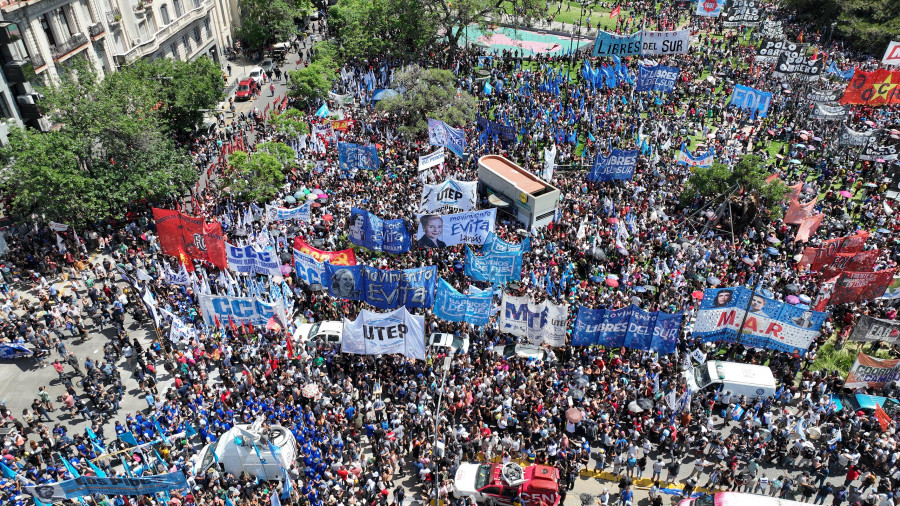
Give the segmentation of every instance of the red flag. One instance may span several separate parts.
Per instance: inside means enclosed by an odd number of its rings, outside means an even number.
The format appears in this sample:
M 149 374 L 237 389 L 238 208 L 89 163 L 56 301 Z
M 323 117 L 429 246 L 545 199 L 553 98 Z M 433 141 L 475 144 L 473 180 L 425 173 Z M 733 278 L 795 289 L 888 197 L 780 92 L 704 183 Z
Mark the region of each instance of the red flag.
M 815 232 L 820 225 L 824 217 L 823 212 L 802 220 L 795 237 L 795 242 L 807 242 L 810 236 L 815 233 Z
M 883 409 L 877 402 L 874 414 L 879 423 L 883 432 L 887 431 L 887 430 L 891 423 L 891 418 Z
M 286 338 L 286 345 L 287 355 L 289 359 L 293 359 L 294 357 L 294 351 L 292 343 L 292 339 L 290 335 L 289 334 Z
M 841 104 L 856 104 L 874 106 L 893 104 L 900 104 L 900 71 L 892 71 L 885 69 L 878 69 L 871 72 L 864 72 L 857 68 L 846 88 L 841 100 Z
M 816 61 L 819 53 L 817 48 L 814 49 L 814 55 L 809 59 L 812 61 Z
M 817 197 L 805 204 L 800 204 L 797 199 L 792 200 L 789 208 L 785 214 L 783 222 L 787 224 L 800 224 L 804 219 L 808 218 L 812 215 L 813 209 L 817 201 Z
M 281 325 L 280 327 L 279 323 L 276 318 L 275 314 L 273 314 L 273 315 L 268 321 L 266 325 L 266 329 L 278 332 L 281 330 Z
M 221 324 L 219 320 L 217 315 L 214 314 L 214 320 L 215 326 L 218 330 L 220 328 Z
M 620 12 L 620 6 L 617 6 L 611 11 L 609 19 L 610 18 L 611 20 L 614 16 L 615 17 L 619 16 Z
M 249 331 L 252 335 L 253 332 L 253 328 L 252 323 L 251 321 L 248 321 L 248 325 Z
M 237 328 L 234 322 L 231 317 L 231 315 L 228 315 L 228 318 L 230 327 L 235 335 L 237 332 Z
M 153 208 L 153 213 L 161 248 L 164 254 L 181 258 L 181 253 L 185 253 L 190 258 L 207 261 L 222 269 L 227 268 L 227 263 L 224 244 L 224 236 L 221 225 L 217 222 L 206 223 L 204 219 L 188 216 L 177 211 Z

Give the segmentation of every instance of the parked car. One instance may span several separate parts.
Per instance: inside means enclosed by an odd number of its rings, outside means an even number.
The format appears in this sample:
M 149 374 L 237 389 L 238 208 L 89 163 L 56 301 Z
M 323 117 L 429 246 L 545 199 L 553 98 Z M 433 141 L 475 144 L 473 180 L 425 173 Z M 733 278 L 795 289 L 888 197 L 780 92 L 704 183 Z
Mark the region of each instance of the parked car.
M 249 78 L 247 78 L 239 82 L 237 89 L 235 93 L 235 99 L 239 101 L 246 101 L 251 99 L 258 86 L 256 82 Z
M 310 324 L 300 324 L 294 332 L 293 339 L 299 344 L 304 345 L 317 342 L 327 345 L 339 345 L 341 342 L 341 336 L 343 328 L 343 323 L 339 321 L 323 321 Z
M 264 70 L 260 67 L 253 67 L 249 73 L 248 78 L 254 80 L 257 85 L 262 85 L 264 80 Z
M 511 462 L 506 464 L 497 463 L 487 464 L 461 463 L 456 473 L 453 486 L 454 494 L 456 498 L 471 497 L 478 503 L 494 503 L 504 506 L 512 506 L 519 498 L 525 506 L 557 506 L 559 502 L 559 471 L 554 467 L 542 465 L 535 465 L 522 468 L 519 464 Z
M 272 70 L 275 66 L 275 65 L 274 61 L 270 58 L 266 58 L 260 65 L 260 67 L 264 72 L 268 72 Z

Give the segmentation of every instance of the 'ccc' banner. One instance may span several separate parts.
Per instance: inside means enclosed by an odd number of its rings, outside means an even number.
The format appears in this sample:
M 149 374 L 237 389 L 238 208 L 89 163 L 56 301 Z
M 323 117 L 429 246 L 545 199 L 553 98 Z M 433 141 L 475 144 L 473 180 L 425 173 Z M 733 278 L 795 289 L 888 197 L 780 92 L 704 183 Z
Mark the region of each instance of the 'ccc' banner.
M 847 86 L 841 100 L 841 104 L 861 104 L 871 106 L 894 104 L 900 104 L 900 71 L 891 71 L 883 69 L 879 69 L 872 72 L 866 72 L 856 69 L 853 77 Z

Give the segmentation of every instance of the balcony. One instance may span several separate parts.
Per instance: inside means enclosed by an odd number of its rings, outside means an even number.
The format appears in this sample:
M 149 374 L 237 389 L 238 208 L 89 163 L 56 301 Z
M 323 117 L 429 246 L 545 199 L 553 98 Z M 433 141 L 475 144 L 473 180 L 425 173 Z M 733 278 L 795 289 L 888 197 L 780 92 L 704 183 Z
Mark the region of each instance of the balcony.
M 101 21 L 97 23 L 90 26 L 88 30 L 90 36 L 92 40 L 97 38 L 105 34 L 105 28 Z
M 187 12 L 182 16 L 175 19 L 170 23 L 152 35 L 147 40 L 137 44 L 125 53 L 114 54 L 113 57 L 117 65 L 123 66 L 156 52 L 163 43 L 182 29 L 206 15 L 213 7 L 212 0 L 204 0 L 199 2 L 199 6 Z
M 37 55 L 30 56 L 29 58 L 33 64 L 33 68 L 36 70 L 40 69 L 46 66 L 46 62 L 41 55 L 35 54 Z
M 12 61 L 4 65 L 4 72 L 9 83 L 26 83 L 35 77 L 35 68 L 33 63 L 29 59 Z
M 84 34 L 80 33 L 73 36 L 64 43 L 51 47 L 51 54 L 54 61 L 58 61 L 70 54 L 74 52 L 82 46 L 88 44 L 89 40 Z
M 107 22 L 110 26 L 117 25 L 121 20 L 122 16 L 119 8 L 115 8 L 112 10 L 106 12 L 106 16 Z

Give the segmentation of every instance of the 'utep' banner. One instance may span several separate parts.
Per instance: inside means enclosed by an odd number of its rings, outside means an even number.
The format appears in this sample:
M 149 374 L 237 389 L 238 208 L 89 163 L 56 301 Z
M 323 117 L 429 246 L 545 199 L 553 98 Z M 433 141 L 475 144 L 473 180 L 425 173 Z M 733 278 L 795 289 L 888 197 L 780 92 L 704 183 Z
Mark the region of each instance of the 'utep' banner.
M 522 252 L 501 253 L 491 252 L 487 253 L 482 256 L 476 255 L 467 247 L 465 262 L 465 271 L 466 275 L 477 281 L 486 281 L 500 284 L 521 279 L 522 273 Z
M 351 207 L 350 225 L 348 231 L 350 243 L 376 251 L 382 251 L 393 254 L 405 253 L 411 249 L 412 237 L 408 230 L 405 220 L 401 219 L 385 220 L 367 211 Z
M 401 270 L 382 270 L 367 266 L 337 266 L 325 263 L 322 284 L 328 287 L 329 294 L 338 298 L 363 301 L 380 309 L 393 309 L 403 306 L 410 308 L 420 307 L 431 308 L 434 303 L 434 293 L 437 277 L 437 266 L 431 266 Z
M 900 321 L 880 319 L 865 315 L 861 315 L 849 337 L 849 341 L 867 342 L 880 341 L 890 345 L 900 344 Z
M 344 317 L 343 322 L 341 350 L 344 353 L 368 355 L 402 354 L 408 358 L 421 360 L 425 360 L 424 316 L 411 314 L 404 308 L 400 308 L 392 312 L 384 314 L 362 310 L 355 322 Z
M 420 213 L 464 212 L 474 210 L 476 206 L 478 181 L 458 181 L 454 179 L 448 179 L 438 184 L 425 184 L 421 198 L 419 209 Z
M 134 496 L 143 495 L 151 495 L 163 492 L 171 492 L 179 490 L 189 490 L 189 486 L 182 471 L 176 471 L 171 473 L 133 478 L 127 477 L 113 477 L 83 476 L 73 479 L 60 482 L 26 486 L 26 491 L 35 498 L 44 503 L 52 503 L 94 494 Z
M 808 47 L 805 45 L 782 40 L 764 40 L 758 50 L 754 60 L 760 63 L 773 63 L 777 61 L 779 56 L 783 53 L 787 53 L 794 56 L 804 55 Z
M 634 305 L 613 312 L 603 308 L 591 309 L 583 306 L 579 307 L 573 331 L 572 346 L 589 346 L 596 345 L 612 348 L 626 347 L 635 349 L 654 350 L 661 354 L 670 354 L 675 352 L 678 339 L 678 333 L 682 323 L 683 313 L 647 312 Z
M 277 314 L 281 321 L 286 321 L 284 306 L 281 301 L 274 304 L 266 303 L 254 298 L 235 297 L 199 294 L 199 303 L 204 321 L 209 327 L 215 327 L 217 319 L 220 324 L 227 325 L 232 321 L 237 327 L 246 324 L 252 324 L 260 327 L 265 326 L 271 317 Z
M 755 0 L 728 0 L 724 9 L 723 24 L 726 27 L 749 26 L 756 25 L 760 23 L 762 19 L 762 12 Z
M 687 149 L 685 144 L 683 143 L 676 159 L 676 163 L 680 165 L 684 165 L 692 167 L 708 167 L 712 165 L 714 158 L 714 152 L 712 147 L 705 155 L 692 155 Z
M 843 387 L 851 389 L 858 388 L 867 388 L 882 389 L 888 383 L 900 380 L 900 360 L 896 359 L 881 359 L 867 355 L 863 353 L 859 353 L 846 378 Z
M 635 91 L 640 92 L 658 92 L 671 93 L 674 89 L 676 83 L 680 72 L 680 68 L 660 65 L 650 66 L 639 65 L 639 74 Z
M 436 214 L 421 214 L 416 216 L 419 223 L 417 234 L 417 243 L 420 248 L 440 248 L 462 244 L 482 245 L 490 233 L 494 231 L 496 218 L 496 208 L 487 210 L 473 211 L 462 213 L 440 215 Z
M 266 217 L 268 221 L 275 221 L 298 220 L 309 222 L 311 221 L 311 216 L 312 202 L 307 202 L 300 206 L 295 208 L 285 208 L 266 204 L 265 209 Z
M 589 180 L 594 181 L 625 180 L 632 179 L 637 162 L 638 150 L 622 150 L 615 147 L 608 156 L 604 156 L 602 153 L 598 152 L 595 159 L 594 164 L 588 176 Z
M 317 260 L 311 255 L 302 252 L 294 248 L 293 253 L 294 266 L 297 276 L 309 285 L 316 284 L 323 284 L 324 270 L 324 263 Z
M 495 233 L 491 232 L 483 244 L 482 249 L 482 254 L 486 255 L 490 253 L 509 253 L 530 252 L 530 237 L 526 237 L 521 243 L 511 243 L 499 237 Z
M 847 145 L 854 146 L 864 146 L 873 141 L 879 131 L 875 130 L 871 130 L 864 132 L 858 132 L 844 125 L 838 141 L 842 147 Z
M 768 92 L 764 92 L 751 87 L 740 85 L 735 85 L 731 99 L 731 105 L 741 109 L 751 111 L 751 117 L 755 118 L 757 115 L 765 118 L 772 100 L 772 94 Z
M 725 6 L 725 0 L 699 0 L 695 14 L 699 16 L 714 17 L 718 17 L 722 12 Z
M 433 311 L 437 317 L 447 321 L 458 322 L 466 322 L 480 326 L 487 325 L 490 320 L 491 306 L 493 295 L 491 288 L 483 291 L 470 287 L 471 295 L 464 295 L 458 291 L 444 279 L 440 279 L 438 283 Z
M 240 246 L 225 243 L 226 249 L 228 268 L 233 271 L 243 273 L 257 273 L 272 276 L 282 276 L 280 259 L 274 250 L 258 251 L 252 245 Z
M 552 347 L 564 346 L 566 341 L 566 331 L 568 311 L 568 306 L 555 304 L 546 300 L 539 304 L 533 304 L 528 297 L 517 297 L 504 294 L 502 302 L 499 323 L 499 331 L 526 338 L 533 344 L 540 344 L 545 343 Z
M 844 119 L 848 116 L 849 108 L 846 106 L 832 106 L 821 103 L 816 103 L 810 116 L 815 119 L 819 119 L 829 121 L 839 121 Z
M 443 148 L 427 155 L 420 156 L 418 170 L 423 171 L 427 169 L 441 164 L 445 162 L 445 156 Z
M 343 172 L 348 172 L 356 170 L 376 170 L 379 166 L 379 162 L 377 149 L 374 145 L 370 146 L 366 146 L 350 143 L 338 142 L 339 156 L 339 163 L 340 167 Z
M 429 144 L 436 146 L 446 147 L 456 154 L 458 157 L 463 158 L 467 143 L 464 130 L 451 127 L 442 121 L 428 118 Z
M 622 57 L 641 54 L 641 32 L 639 31 L 629 35 L 619 35 L 599 30 L 592 51 L 592 57 L 605 56 L 617 56 Z
M 809 266 L 809 269 L 814 272 L 820 272 L 826 267 L 832 264 L 837 255 L 841 253 L 857 253 L 861 251 L 870 233 L 864 231 L 859 233 L 844 237 L 827 240 L 819 248 L 809 247 L 805 248 L 801 259 L 798 263 L 798 267 L 802 267 Z
M 898 159 L 898 145 L 889 145 L 881 146 L 871 142 L 869 145 L 865 146 L 860 156 L 860 160 L 869 161 L 893 161 Z
M 320 262 L 328 262 L 334 265 L 356 265 L 355 253 L 352 249 L 348 249 L 334 252 L 321 250 L 311 246 L 298 236 L 294 241 L 293 248 L 298 251 L 311 257 Z
M 776 77 L 782 77 L 792 75 L 799 75 L 802 79 L 810 81 L 819 79 L 823 71 L 824 61 L 824 57 L 817 60 L 808 60 L 805 54 L 795 56 L 786 52 L 782 52 L 778 58 L 773 75 Z
M 207 261 L 222 269 L 227 268 L 227 260 L 225 252 L 224 237 L 221 226 L 218 222 L 206 223 L 203 218 L 197 218 L 185 215 L 178 211 L 153 208 L 153 214 L 161 249 L 164 254 L 176 257 L 183 263 L 187 263 L 185 256 L 193 259 Z
M 855 104 L 873 106 L 877 106 L 893 104 L 900 104 L 900 71 L 891 71 L 884 69 L 879 69 L 871 72 L 867 72 L 856 69 L 844 92 L 841 102 L 843 104 Z
M 658 55 L 666 55 L 687 53 L 690 42 L 690 30 L 685 29 L 676 31 L 653 31 L 643 30 L 641 33 L 641 54 L 645 56 Z
M 821 284 L 814 306 L 817 310 L 822 311 L 827 307 L 843 303 L 860 302 L 871 300 L 881 297 L 892 282 L 896 269 L 874 272 L 862 272 L 844 271 Z
M 823 312 L 814 311 L 764 297 L 758 293 L 754 294 L 744 286 L 705 290 L 693 329 L 693 334 L 705 342 L 721 341 L 738 342 L 749 347 L 761 347 L 791 353 L 795 352 L 802 356 L 806 354 L 809 346 L 817 336 L 827 314 Z M 743 322 L 743 333 L 739 334 Z

